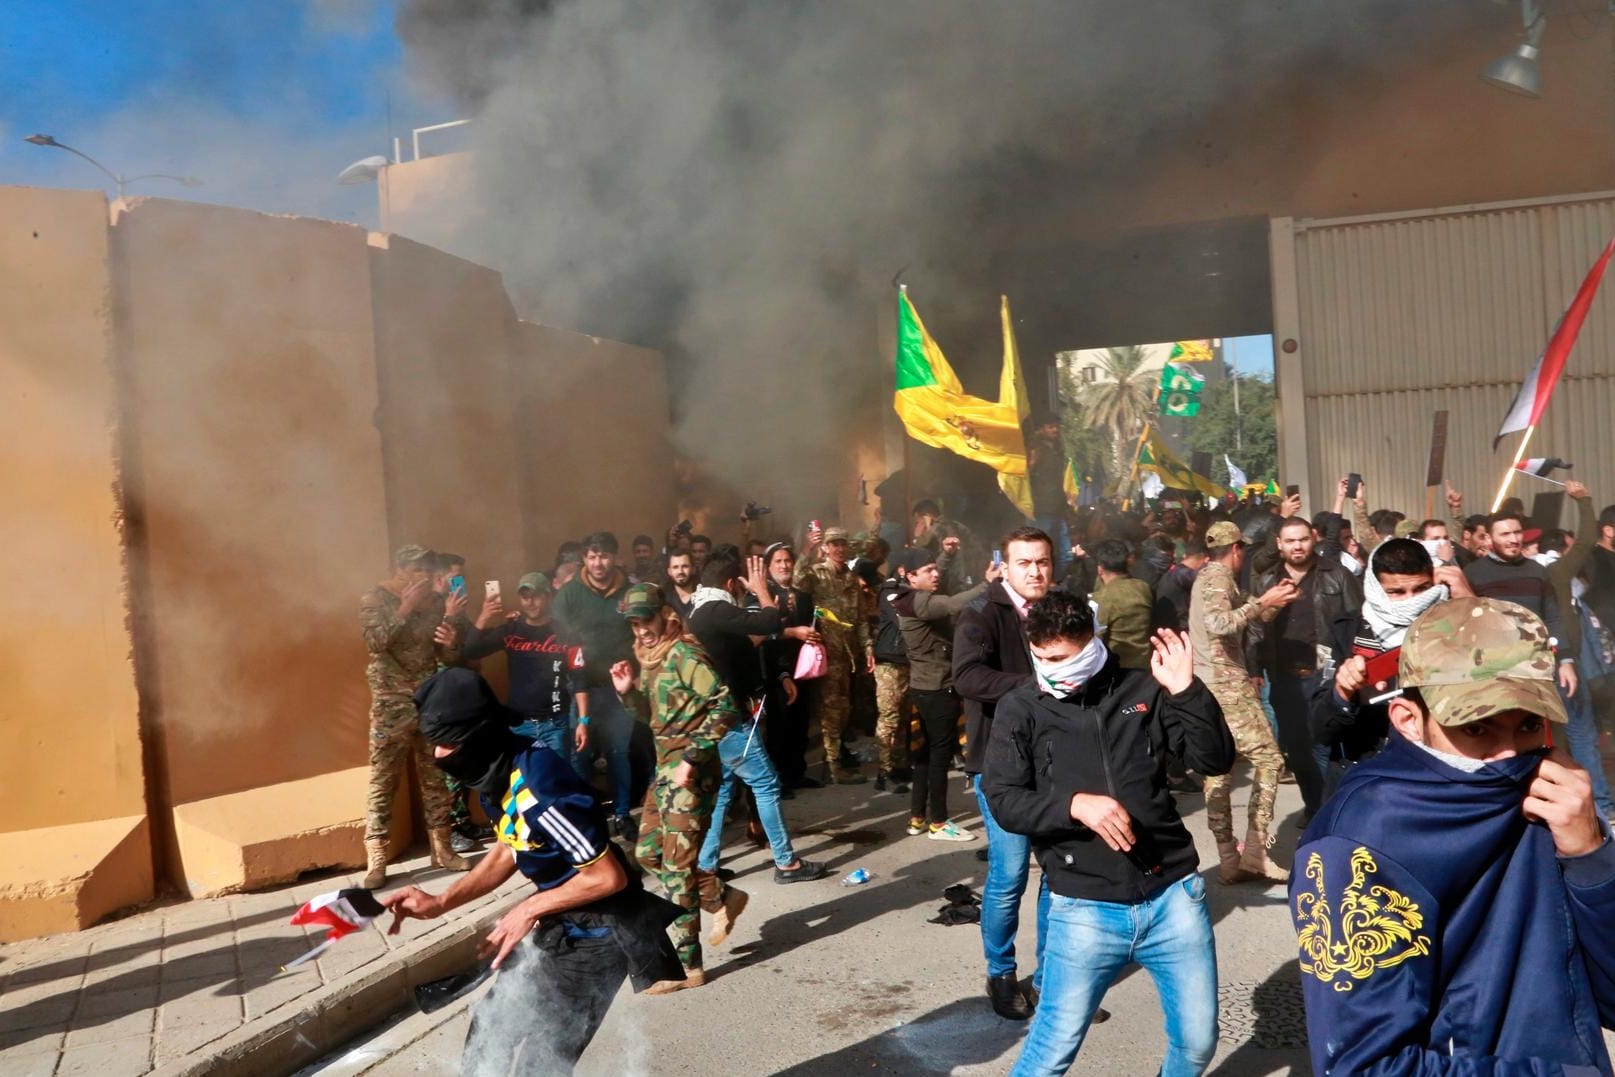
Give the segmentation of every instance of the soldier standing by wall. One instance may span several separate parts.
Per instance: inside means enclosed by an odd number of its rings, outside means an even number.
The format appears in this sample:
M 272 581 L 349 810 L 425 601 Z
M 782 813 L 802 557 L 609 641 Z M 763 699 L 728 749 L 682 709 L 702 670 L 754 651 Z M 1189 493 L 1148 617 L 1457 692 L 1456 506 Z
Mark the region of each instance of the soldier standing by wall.
M 685 972 L 685 979 L 658 981 L 646 993 L 663 994 L 705 984 L 698 922 L 702 908 L 715 916 L 708 943 L 715 946 L 724 942 L 748 900 L 747 893 L 725 885 L 717 874 L 699 871 L 696 861 L 710 818 L 722 774 L 717 745 L 731 725 L 744 719 L 704 651 L 655 584 L 635 584 L 625 591 L 619 608 L 634 636 L 634 655 L 641 669 L 636 684 L 631 662 L 620 660 L 610 667 L 611 682 L 626 708 L 648 724 L 656 740 L 656 771 L 644 801 L 636 857 L 676 905 L 686 910 L 669 928 Z
M 1236 582 L 1245 551 L 1239 526 L 1225 520 L 1209 527 L 1205 538 L 1209 559 L 1195 580 L 1191 594 L 1189 622 L 1197 676 L 1210 688 L 1222 709 L 1239 754 L 1251 762 L 1254 770 L 1248 813 L 1248 829 L 1243 854 L 1235 838 L 1230 803 L 1230 779 L 1227 774 L 1206 778 L 1204 788 L 1209 826 L 1218 844 L 1221 881 L 1228 884 L 1255 879 L 1283 882 L 1289 875 L 1266 856 L 1282 759 L 1271 728 L 1262 710 L 1245 657 L 1244 637 L 1247 627 L 1257 620 L 1270 621 L 1299 593 L 1291 581 L 1283 577 L 1257 600 L 1241 591 Z
M 870 604 L 859 578 L 848 566 L 850 547 L 848 531 L 836 526 L 823 531 L 809 529 L 806 554 L 796 566 L 794 584 L 809 595 L 820 612 L 816 625 L 827 651 L 828 673 L 810 682 L 809 693 L 813 714 L 819 720 L 829 776 L 834 784 L 861 784 L 868 778 L 843 764 L 841 756 L 841 738 L 850 714 L 852 673 L 855 667 L 873 673 L 875 662 L 869 630 Z
M 367 591 L 360 600 L 360 621 L 370 658 L 365 675 L 372 695 L 369 747 L 370 780 L 367 798 L 365 846 L 368 870 L 362 885 L 372 890 L 385 884 L 393 797 L 409 756 L 414 754 L 434 866 L 462 872 L 471 865 L 453 851 L 449 833 L 451 798 L 441 770 L 434 764 L 431 748 L 420 735 L 413 694 L 422 681 L 436 671 L 440 661 L 456 660 L 457 644 L 443 649 L 433 640 L 439 625 L 457 615 L 465 602 L 463 595 L 445 596 L 432 590 L 435 554 L 420 545 L 406 545 L 395 554 L 393 576 Z

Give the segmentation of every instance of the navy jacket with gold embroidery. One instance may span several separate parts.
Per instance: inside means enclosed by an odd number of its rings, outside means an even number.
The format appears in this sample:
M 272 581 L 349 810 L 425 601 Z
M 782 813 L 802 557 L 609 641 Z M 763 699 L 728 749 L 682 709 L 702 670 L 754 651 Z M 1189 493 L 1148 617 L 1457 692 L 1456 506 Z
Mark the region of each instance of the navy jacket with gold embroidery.
M 1575 859 L 1558 858 L 1546 826 L 1526 822 L 1520 807 L 1540 757 L 1521 756 L 1487 765 L 1474 774 L 1455 769 L 1394 733 L 1386 751 L 1352 770 L 1303 835 L 1290 885 L 1314 1070 L 1318 1074 L 1610 1074 L 1611 1066 L 1599 1026 L 1615 1027 L 1615 843 Z

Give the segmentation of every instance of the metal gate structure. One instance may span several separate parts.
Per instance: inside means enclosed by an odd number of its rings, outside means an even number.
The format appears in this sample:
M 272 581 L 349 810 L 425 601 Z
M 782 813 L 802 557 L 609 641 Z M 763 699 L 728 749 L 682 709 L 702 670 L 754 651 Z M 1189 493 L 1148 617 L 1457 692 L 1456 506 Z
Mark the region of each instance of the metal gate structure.
M 1513 434 L 1494 450 L 1491 443 L 1516 392 L 1584 277 L 1615 230 L 1615 191 L 1581 195 L 1335 219 L 1273 218 L 1270 231 L 1278 402 L 1280 483 L 1301 483 L 1308 515 L 1332 503 L 1337 479 L 1354 470 L 1365 476 L 1370 507 L 1394 507 L 1415 517 L 1426 511 L 1425 479 L 1433 413 L 1450 411 L 1445 474 L 1464 495 L 1466 513 L 1486 512 L 1520 438 Z M 1596 507 L 1615 502 L 1615 281 L 1606 278 L 1527 456 L 1559 456 L 1576 464 L 1572 474 L 1590 486 Z M 1511 488 L 1529 507 L 1534 494 L 1557 487 L 1520 475 Z M 1438 493 L 1435 516 L 1446 515 Z

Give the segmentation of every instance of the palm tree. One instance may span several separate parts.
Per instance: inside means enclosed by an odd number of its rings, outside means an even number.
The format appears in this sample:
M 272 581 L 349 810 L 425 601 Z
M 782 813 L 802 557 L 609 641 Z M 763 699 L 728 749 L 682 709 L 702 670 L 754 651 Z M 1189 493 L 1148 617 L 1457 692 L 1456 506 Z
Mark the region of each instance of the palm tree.
M 1079 399 L 1088 426 L 1106 430 L 1112 438 L 1114 474 L 1123 475 L 1130 471 L 1133 447 L 1146 422 L 1155 409 L 1158 381 L 1154 373 L 1141 370 L 1146 357 L 1144 348 L 1137 346 L 1104 349 L 1096 380 L 1083 386 Z

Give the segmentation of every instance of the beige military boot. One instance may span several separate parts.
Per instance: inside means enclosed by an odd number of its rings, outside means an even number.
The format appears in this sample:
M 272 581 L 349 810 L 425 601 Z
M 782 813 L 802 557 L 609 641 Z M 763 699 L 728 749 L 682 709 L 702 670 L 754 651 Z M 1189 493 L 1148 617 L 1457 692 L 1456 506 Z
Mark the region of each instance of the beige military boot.
M 703 969 L 699 967 L 685 969 L 685 978 L 681 980 L 665 980 L 657 981 L 642 992 L 647 995 L 665 995 L 681 990 L 699 987 L 704 985 L 706 981 Z
M 712 946 L 721 945 L 733 930 L 735 922 L 749 901 L 749 894 L 730 885 L 726 889 L 722 908 L 713 915 L 713 926 L 707 938 L 708 944 Z
M 1239 843 L 1231 838 L 1225 841 L 1218 840 L 1219 864 L 1219 880 L 1226 885 L 1230 885 L 1251 880 L 1253 877 L 1241 867 L 1241 853 Z
M 431 853 L 431 861 L 434 866 L 451 871 L 467 871 L 472 866 L 469 862 L 454 852 L 451 843 L 451 830 L 447 827 L 429 830 L 429 838 Z
M 386 883 L 387 851 L 387 841 L 383 839 L 366 839 L 364 845 L 366 854 L 367 872 L 362 881 L 361 886 L 366 889 L 378 889 Z
M 1291 873 L 1274 863 L 1268 856 L 1269 839 L 1264 828 L 1252 827 L 1248 831 L 1243 853 L 1238 866 L 1252 878 L 1273 882 L 1288 882 Z

